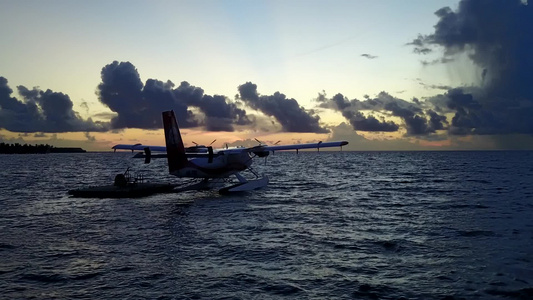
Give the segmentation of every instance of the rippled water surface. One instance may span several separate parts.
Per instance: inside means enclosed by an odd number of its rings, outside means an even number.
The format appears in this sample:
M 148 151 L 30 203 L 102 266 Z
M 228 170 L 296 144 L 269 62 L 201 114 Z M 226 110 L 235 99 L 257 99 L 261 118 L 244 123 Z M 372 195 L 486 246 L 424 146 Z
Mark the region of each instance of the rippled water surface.
M 309 153 L 278 153 L 269 157 L 266 166 L 263 160 L 256 161 L 256 169 L 269 175 L 272 181 L 267 188 L 249 193 L 222 196 L 215 192 L 189 192 L 130 199 L 76 199 L 67 196 L 67 190 L 86 185 L 110 184 L 115 174 L 130 166 L 154 181 L 172 182 L 177 180 L 167 175 L 165 160 L 156 160 L 147 166 L 127 153 L 50 154 L 46 155 L 0 155 L 0 298 L 13 299 L 389 299 L 532 299 L 533 293 L 533 152 L 315 152 Z

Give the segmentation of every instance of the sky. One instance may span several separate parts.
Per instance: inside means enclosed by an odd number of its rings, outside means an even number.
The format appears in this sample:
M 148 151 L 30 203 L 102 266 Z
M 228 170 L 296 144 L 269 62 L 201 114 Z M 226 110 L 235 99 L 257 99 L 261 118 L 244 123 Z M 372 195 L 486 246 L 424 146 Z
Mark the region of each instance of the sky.
M 239 145 L 256 145 L 257 141 L 287 144 L 321 141 L 348 140 L 347 150 L 468 150 L 533 149 L 533 27 L 533 6 L 524 0 L 451 0 L 247 1 L 128 1 L 0 0 L 0 142 L 79 147 L 94 151 L 108 151 L 113 145 L 121 143 L 142 143 L 148 145 L 163 145 L 161 111 L 174 109 L 186 144 Z

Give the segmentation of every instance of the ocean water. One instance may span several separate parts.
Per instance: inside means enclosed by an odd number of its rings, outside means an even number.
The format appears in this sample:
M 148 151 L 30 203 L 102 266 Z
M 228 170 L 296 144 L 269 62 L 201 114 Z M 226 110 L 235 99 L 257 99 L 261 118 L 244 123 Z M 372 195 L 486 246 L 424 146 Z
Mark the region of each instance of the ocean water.
M 67 191 L 81 186 L 111 183 L 115 175 L 130 167 L 154 182 L 180 181 L 168 175 L 165 160 L 155 160 L 148 165 L 131 158 L 131 153 L 105 153 L 26 155 L 0 155 L 0 298 L 5 299 L 440 299 L 532 299 L 533 293 L 533 152 L 503 152 L 342 152 L 280 153 L 255 161 L 256 170 L 268 174 L 271 181 L 267 188 L 249 193 L 222 195 L 209 191 L 154 195 L 145 198 L 123 199 L 69 198 Z

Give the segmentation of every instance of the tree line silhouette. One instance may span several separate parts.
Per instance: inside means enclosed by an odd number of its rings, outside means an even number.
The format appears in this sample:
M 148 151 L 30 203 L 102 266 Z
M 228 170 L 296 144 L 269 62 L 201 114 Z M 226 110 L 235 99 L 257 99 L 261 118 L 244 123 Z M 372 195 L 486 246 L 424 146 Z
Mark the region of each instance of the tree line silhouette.
M 78 152 L 87 152 L 81 148 L 60 148 L 56 147 L 46 144 L 37 144 L 39 145 L 20 144 L 18 143 L 10 144 L 2 142 L 0 144 L 0 154 L 36 154 L 55 153 Z

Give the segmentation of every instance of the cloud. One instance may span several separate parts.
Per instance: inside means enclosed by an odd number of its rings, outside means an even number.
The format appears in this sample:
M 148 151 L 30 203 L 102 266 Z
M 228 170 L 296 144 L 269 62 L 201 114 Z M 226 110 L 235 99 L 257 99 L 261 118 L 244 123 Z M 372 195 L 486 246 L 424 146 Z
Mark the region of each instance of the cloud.
M 423 82 L 419 79 L 417 79 L 418 83 L 426 89 L 435 89 L 442 90 L 446 91 L 452 89 L 452 87 L 451 86 L 443 85 L 427 84 Z
M 82 101 L 80 105 L 80 107 L 84 109 L 87 114 L 89 113 L 89 107 L 86 101 Z
M 107 124 L 99 122 L 94 122 L 90 119 L 84 120 L 72 109 L 73 104 L 68 95 L 49 90 L 43 91 L 35 87 L 31 90 L 23 86 L 18 86 L 18 92 L 22 98 L 21 100 L 11 96 L 13 90 L 8 86 L 8 82 L 6 78 L 0 76 L 0 127 L 14 132 L 66 132 L 89 131 L 105 131 L 108 129 Z
M 427 47 L 425 41 L 425 36 L 419 34 L 417 38 L 416 38 L 411 42 L 405 44 L 407 45 L 414 46 L 413 51 L 415 53 L 425 55 L 430 53 L 434 51 L 432 49 Z
M 202 89 L 192 86 L 186 82 L 182 82 L 181 84 L 174 92 L 176 100 L 184 103 L 188 106 L 198 107 L 205 114 L 205 125 L 207 130 L 214 131 L 233 131 L 233 125 L 249 125 L 253 122 L 247 115 L 245 110 L 238 108 L 236 103 L 229 101 L 225 96 L 217 95 L 213 96 L 205 95 Z
M 169 81 L 165 82 L 149 79 L 144 86 L 141 81 L 139 74 L 135 67 L 130 62 L 119 62 L 115 61 L 107 65 L 102 69 L 101 74 L 102 81 L 98 86 L 97 91 L 100 101 L 117 114 L 111 120 L 111 125 L 112 129 L 134 128 L 153 129 L 162 128 L 161 111 L 174 109 L 181 127 L 186 127 L 196 126 L 198 125 L 192 117 L 192 113 L 188 111 L 186 105 L 175 101 L 172 91 L 174 84 Z
M 351 101 L 347 101 L 342 94 L 337 94 L 330 100 L 333 104 L 333 108 L 341 112 L 344 117 L 349 121 L 352 126 L 354 130 L 374 132 L 380 132 L 378 131 L 389 132 L 393 132 L 398 130 L 399 126 L 392 121 L 388 121 L 382 120 L 380 121 L 371 115 L 367 117 L 358 110 L 363 109 L 364 104 L 359 101 L 355 99 Z
M 238 87 L 240 99 L 252 108 L 260 111 L 267 115 L 275 118 L 282 126 L 284 131 L 289 132 L 304 132 L 325 133 L 330 132 L 319 125 L 319 116 L 312 116 L 312 112 L 307 112 L 304 108 L 300 106 L 296 100 L 292 99 L 287 99 L 285 95 L 277 92 L 269 96 L 263 95 L 259 95 L 257 91 L 257 85 L 250 82 L 248 82 Z
M 269 125 L 263 116 L 248 115 L 243 105 L 247 104 L 271 117 L 275 118 L 281 125 L 281 130 L 291 132 L 310 132 L 325 133 L 329 131 L 319 125 L 319 117 L 314 115 L 314 111 L 306 111 L 293 99 L 287 99 L 283 94 L 277 93 L 272 96 L 260 96 L 255 92 L 257 103 L 246 97 L 243 101 L 232 101 L 221 95 L 206 95 L 203 90 L 184 81 L 176 87 L 173 82 L 150 79 L 143 83 L 135 66 L 129 62 L 114 61 L 102 68 L 101 75 L 102 82 L 97 86 L 97 95 L 101 103 L 107 106 L 111 111 L 97 114 L 93 116 L 103 121 L 93 123 L 92 119 L 84 120 L 72 109 L 73 105 L 68 95 L 47 90 L 43 91 L 37 88 L 29 89 L 23 86 L 17 87 L 22 100 L 17 99 L 11 95 L 14 91 L 7 85 L 7 79 L 0 77 L 0 127 L 15 132 L 64 132 L 79 131 L 83 132 L 104 131 L 115 131 L 127 128 L 154 129 L 162 128 L 161 111 L 173 109 L 181 127 L 186 128 L 203 126 L 207 131 L 235 131 L 235 125 L 258 129 L 280 130 L 279 124 Z M 89 108 L 87 101 L 82 101 L 80 107 L 88 112 Z
M 88 141 L 93 142 L 97 141 L 95 140 L 97 139 L 93 136 L 91 136 L 89 132 L 85 132 L 84 134 Z
M 332 128 L 332 132 L 330 140 L 345 140 L 349 142 L 349 144 L 343 148 L 347 150 L 366 151 L 398 151 L 427 150 L 431 150 L 440 149 L 440 146 L 426 146 L 422 145 L 415 140 L 406 138 L 402 139 L 391 138 L 373 139 L 368 139 L 354 132 L 352 126 L 345 123 L 342 123 Z
M 242 125 L 251 123 L 244 110 L 238 108 L 236 104 L 229 101 L 226 97 L 217 95 L 213 96 L 205 95 L 201 88 L 195 87 L 184 81 L 177 87 L 170 81 L 165 82 L 154 79 L 149 79 L 143 84 L 136 68 L 129 62 L 121 62 L 115 61 L 103 68 L 101 73 L 102 81 L 98 86 L 99 100 L 117 114 L 111 120 L 112 129 L 132 128 L 153 129 L 162 128 L 161 112 L 171 109 L 175 111 L 180 127 L 186 128 L 204 125 L 209 131 L 234 131 L 233 125 Z M 197 107 L 202 114 L 195 114 L 189 107 Z
M 343 111 L 343 116 L 348 119 L 355 130 L 364 131 L 377 131 L 390 132 L 397 131 L 400 127 L 392 121 L 387 121 L 383 120 L 381 121 L 377 120 L 374 116 L 370 115 L 371 116 L 366 117 L 360 112 L 352 112 L 348 110 Z
M 372 54 L 368 54 L 364 53 L 366 54 L 361 54 L 361 56 L 366 58 L 369 59 L 374 59 L 378 58 L 378 56 L 370 55 Z
M 430 61 L 424 60 L 421 61 L 422 65 L 426 66 L 430 65 L 443 64 L 449 63 L 455 61 L 455 59 L 450 57 L 440 57 L 442 58 L 435 59 Z
M 459 135 L 474 134 L 533 134 L 533 83 L 533 5 L 521 0 L 462 0 L 455 11 L 448 7 L 441 8 L 435 14 L 440 18 L 433 33 L 426 35 L 421 35 L 410 44 L 415 46 L 415 51 L 422 53 L 420 49 L 427 48 L 443 48 L 443 60 L 457 55 L 466 54 L 480 71 L 481 76 L 479 86 L 475 88 L 461 88 L 451 89 L 445 94 L 447 101 L 443 110 L 450 109 L 455 113 L 450 128 L 450 133 Z
M 438 130 L 444 129 L 446 124 L 448 123 L 445 116 L 439 115 L 431 109 L 426 112 L 430 118 L 429 121 L 420 107 L 412 104 L 405 106 L 401 106 L 402 101 L 395 101 L 393 102 L 389 102 L 385 104 L 384 109 L 391 112 L 395 116 L 402 118 L 407 132 L 406 136 L 415 136 L 426 135 L 434 133 Z
M 34 136 L 36 138 L 44 138 L 48 136 L 44 133 L 40 132 L 39 133 L 35 133 Z
M 424 111 L 423 106 L 427 104 L 419 101 L 410 102 L 394 97 L 385 92 L 381 92 L 376 98 L 371 98 L 367 96 L 366 100 L 362 101 L 355 99 L 351 100 L 347 100 L 342 94 L 338 94 L 329 99 L 323 94 L 319 96 L 320 107 L 333 109 L 341 112 L 344 117 L 349 121 L 354 130 L 374 132 L 394 132 L 399 130 L 401 126 L 391 121 L 386 121 L 383 117 L 380 121 L 372 115 L 366 116 L 360 111 L 368 111 L 386 115 L 396 116 L 402 119 L 407 136 L 425 136 L 433 134 L 438 130 L 446 129 L 448 123 L 445 116 L 440 115 L 432 109 Z
M 117 116 L 117 114 L 113 112 L 101 112 L 91 115 L 95 118 L 103 119 L 105 120 L 109 120 L 109 121 L 113 119 L 113 118 Z

